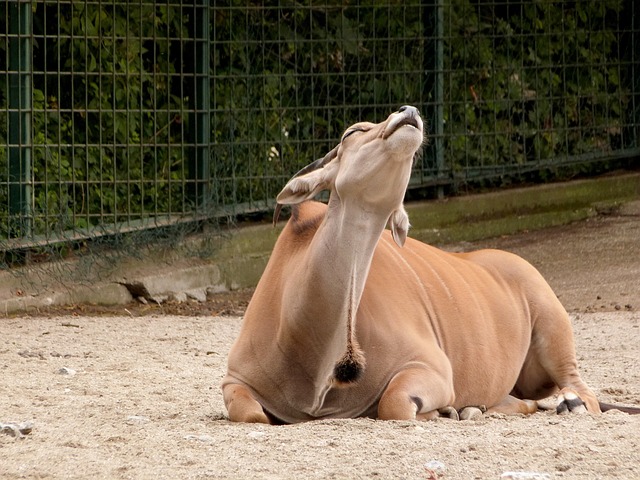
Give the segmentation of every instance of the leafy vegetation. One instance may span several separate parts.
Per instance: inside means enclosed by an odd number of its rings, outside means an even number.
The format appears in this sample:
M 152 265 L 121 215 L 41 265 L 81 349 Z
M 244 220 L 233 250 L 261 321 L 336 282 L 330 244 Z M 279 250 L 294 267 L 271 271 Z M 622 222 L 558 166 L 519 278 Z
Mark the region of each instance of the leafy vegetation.
M 195 209 L 189 166 L 193 134 L 191 80 L 193 44 L 189 39 L 193 8 L 174 2 L 33 2 L 32 168 L 33 172 L 33 234 L 75 230 L 164 215 L 187 215 Z M 210 9 L 210 199 L 204 199 L 215 207 L 238 205 L 237 211 L 263 208 L 293 172 L 329 150 L 349 123 L 361 119 L 380 121 L 392 110 L 407 102 L 420 107 L 435 132 L 436 112 L 436 7 L 393 0 L 363 5 L 340 2 L 320 7 L 302 6 L 292 1 L 273 8 L 234 1 Z M 444 6 L 443 57 L 443 137 L 445 172 L 451 179 L 541 168 L 586 154 L 599 156 L 637 145 L 632 128 L 630 69 L 639 67 L 627 61 L 631 0 L 556 2 L 544 0 L 501 2 L 451 0 Z M 8 184 L 6 113 L 0 120 L 0 184 Z M 416 175 L 429 175 L 437 171 L 433 141 L 416 167 Z M 8 71 L 7 32 L 0 30 L 0 71 Z M 7 225 L 9 200 L 6 187 L 0 189 L 0 225 Z M 0 78 L 0 110 L 8 111 L 8 74 Z
M 157 7 L 150 3 L 134 5 L 117 2 L 112 4 L 87 2 L 50 3 L 35 2 L 33 7 L 32 158 L 33 193 L 33 233 L 38 234 L 71 230 L 147 217 L 160 212 L 180 212 L 187 211 L 183 161 L 186 148 L 181 145 L 184 137 L 183 114 L 186 99 L 179 70 L 182 60 L 181 42 L 186 40 L 185 19 L 175 8 Z M 4 183 L 7 170 L 6 150 L 0 147 L 0 170 Z M 0 106 L 7 108 L 7 81 L 0 83 Z M 0 198 L 1 218 L 6 219 L 7 198 Z M 6 125 L 0 124 L 0 144 L 6 144 Z
M 631 48 L 620 35 L 625 23 L 624 3 L 619 0 L 596 2 L 564 2 L 536 1 L 481 5 L 462 0 L 454 0 L 458 14 L 450 16 L 450 38 L 447 47 L 450 88 L 445 91 L 445 114 L 448 160 L 457 168 L 510 164 L 520 165 L 561 160 L 587 153 L 601 155 L 632 144 L 633 139 L 625 129 L 634 120 L 627 116 L 631 94 L 631 73 L 624 58 Z

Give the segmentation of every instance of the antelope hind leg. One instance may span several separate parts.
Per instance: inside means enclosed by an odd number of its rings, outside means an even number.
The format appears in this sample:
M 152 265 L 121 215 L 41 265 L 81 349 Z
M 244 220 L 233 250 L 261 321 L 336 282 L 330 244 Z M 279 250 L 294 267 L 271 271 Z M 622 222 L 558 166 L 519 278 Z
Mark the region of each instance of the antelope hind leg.
M 586 411 L 597 414 L 601 412 L 598 400 L 595 395 L 580 377 L 577 364 L 572 327 L 568 316 L 559 301 L 545 307 L 538 318 L 533 330 L 532 344 L 530 353 L 529 366 L 523 371 L 516 387 L 518 392 L 524 398 L 543 398 L 555 392 L 551 390 L 544 392 L 539 388 L 541 379 L 550 380 L 559 390 L 560 397 L 557 409 L 558 413 L 570 412 L 579 413 Z
M 237 422 L 254 423 L 270 423 L 269 420 L 262 407 L 253 397 L 246 387 L 236 384 L 229 384 L 224 387 L 223 392 L 224 401 L 231 421 Z

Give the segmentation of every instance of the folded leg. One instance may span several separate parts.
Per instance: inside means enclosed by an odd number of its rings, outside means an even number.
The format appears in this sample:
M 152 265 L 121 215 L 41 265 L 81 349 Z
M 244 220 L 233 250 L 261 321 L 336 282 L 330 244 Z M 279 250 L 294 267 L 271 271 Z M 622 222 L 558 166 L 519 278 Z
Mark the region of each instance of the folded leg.
M 435 369 L 426 365 L 415 362 L 395 375 L 380 399 L 378 410 L 378 418 L 389 420 L 428 420 L 443 416 L 457 419 L 458 415 L 452 407 L 455 397 L 450 366 L 448 362 Z
M 270 422 L 262 407 L 253 397 L 247 388 L 238 384 L 227 384 L 223 390 L 224 401 L 231 421 L 237 422 L 256 423 L 270 423 Z

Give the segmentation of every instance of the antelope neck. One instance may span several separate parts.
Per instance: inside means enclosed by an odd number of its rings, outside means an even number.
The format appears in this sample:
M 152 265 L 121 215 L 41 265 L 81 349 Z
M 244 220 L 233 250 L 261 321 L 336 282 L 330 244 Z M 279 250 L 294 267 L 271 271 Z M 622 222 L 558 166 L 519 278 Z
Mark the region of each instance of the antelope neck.
M 295 285 L 291 285 L 291 290 L 286 303 L 292 307 L 288 309 L 286 331 L 295 332 L 290 340 L 296 343 L 295 350 L 304 352 L 304 359 L 297 360 L 306 364 L 309 370 L 319 370 L 316 374 L 330 376 L 335 363 L 344 354 L 348 339 L 352 334 L 357 338 L 357 325 L 353 325 L 376 246 L 386 224 L 387 219 L 354 207 L 349 209 L 332 195 L 326 217 L 316 233 L 304 259 L 298 267 Z

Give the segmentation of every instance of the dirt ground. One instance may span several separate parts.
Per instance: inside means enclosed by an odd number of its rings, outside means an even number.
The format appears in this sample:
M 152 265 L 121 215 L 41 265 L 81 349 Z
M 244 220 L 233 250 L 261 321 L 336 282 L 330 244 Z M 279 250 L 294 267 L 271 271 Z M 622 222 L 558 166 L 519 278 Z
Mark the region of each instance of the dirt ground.
M 82 306 L 58 307 L 35 316 L 0 318 L 0 424 L 29 422 L 22 439 L 10 435 L 16 431 L 8 426 L 0 434 L 0 478 L 131 478 L 135 479 L 178 478 L 387 478 L 444 479 L 555 478 L 640 478 L 640 417 L 613 411 L 599 416 L 538 413 L 528 417 L 487 416 L 477 421 L 385 422 L 366 419 L 325 421 L 280 427 L 232 424 L 227 421 L 219 385 L 225 371 L 227 352 L 240 327 L 240 315 L 251 292 L 235 292 L 206 302 L 157 306 L 131 305 L 109 309 Z M 640 215 L 620 212 L 573 225 L 466 245 L 447 246 L 456 250 L 490 246 L 520 253 L 542 271 L 570 312 L 574 324 L 579 362 L 583 376 L 602 401 L 640 405 Z

